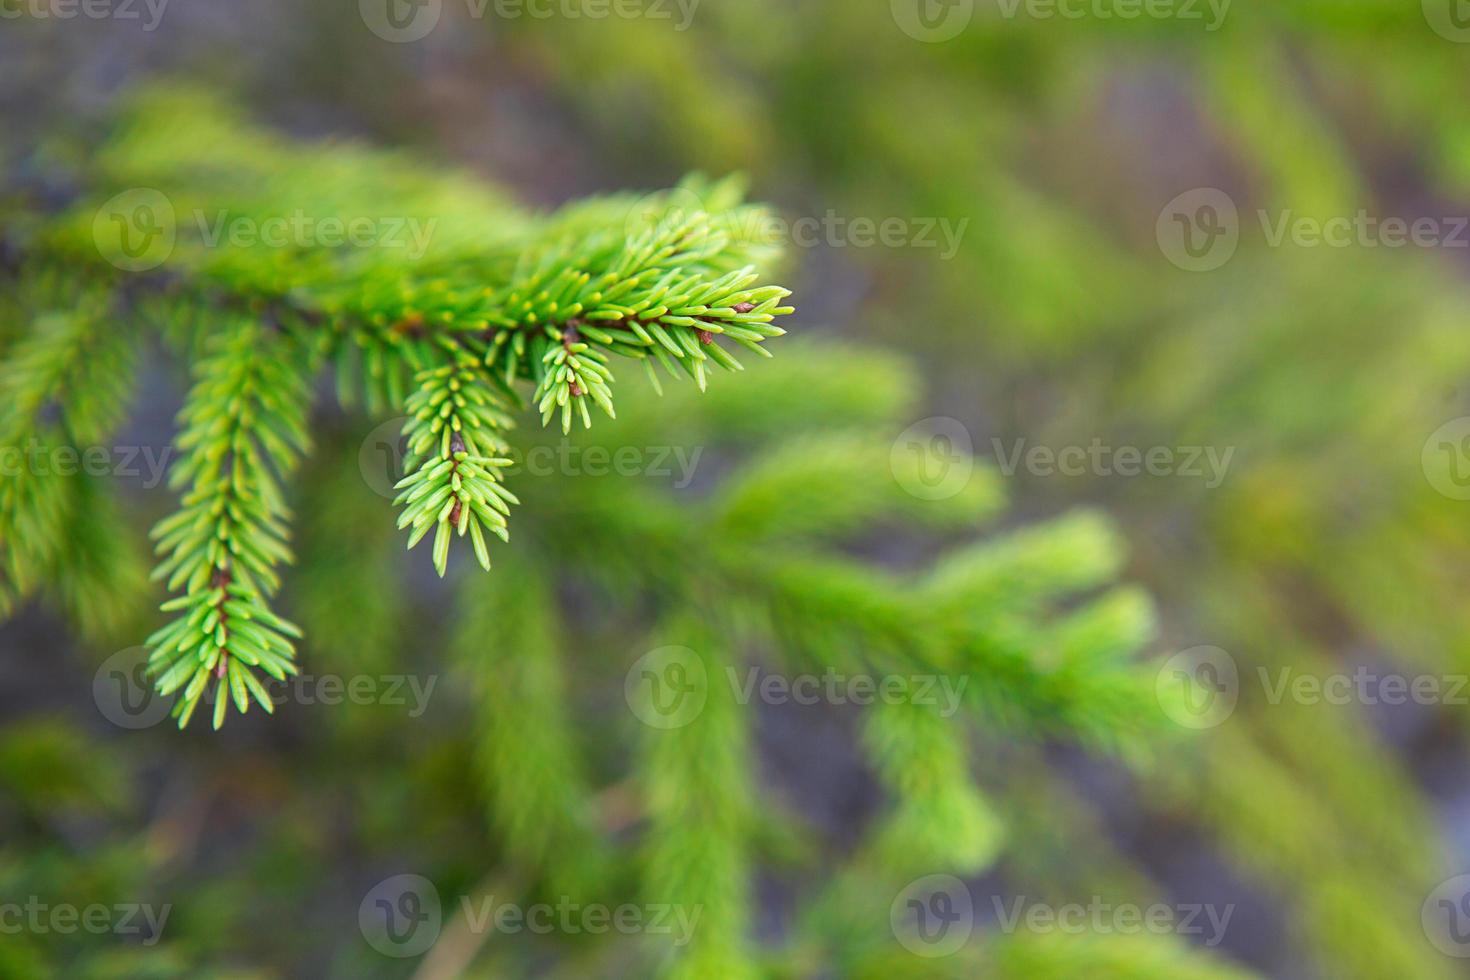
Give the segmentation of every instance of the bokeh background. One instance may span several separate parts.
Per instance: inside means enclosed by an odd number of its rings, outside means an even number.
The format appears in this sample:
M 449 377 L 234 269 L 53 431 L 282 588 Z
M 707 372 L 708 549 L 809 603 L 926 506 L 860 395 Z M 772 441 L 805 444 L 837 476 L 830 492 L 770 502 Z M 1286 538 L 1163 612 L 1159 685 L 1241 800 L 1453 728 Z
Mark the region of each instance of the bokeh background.
M 6 3 L 0 26 L 0 160 L 9 190 L 67 199 L 67 168 L 41 151 L 60 133 L 86 137 L 139 85 L 162 77 L 215 87 L 275 129 L 305 139 L 342 135 L 418 153 L 426 166 L 470 170 L 535 209 L 602 191 L 670 187 L 688 172 L 739 173 L 786 221 L 792 333 L 902 358 L 918 393 L 904 420 L 982 457 L 1018 526 L 1088 507 L 1112 519 L 1128 558 L 1119 575 L 1151 595 L 1159 623 L 1149 657 L 1216 647 L 1238 671 L 1229 717 L 1181 731 L 1140 768 L 1060 738 L 1019 748 L 992 739 L 976 759 L 1007 833 L 1003 855 L 971 884 L 986 920 L 993 896 L 1230 907 L 1231 919 L 1210 955 L 1254 975 L 1290 978 L 1443 978 L 1465 973 L 1461 875 L 1470 870 L 1470 763 L 1466 754 L 1470 524 L 1470 227 L 1470 14 L 1458 0 L 1280 0 L 1269 4 L 848 0 L 669 0 L 599 17 L 572 1 L 531 8 L 448 0 L 386 10 L 370 1 L 175 0 L 62 17 L 60 5 Z M 381 664 L 442 677 L 421 719 L 381 706 L 295 706 L 214 732 L 120 729 L 93 702 L 93 675 L 114 649 L 85 644 L 35 608 L 0 631 L 0 901 L 44 892 L 75 901 L 172 901 L 173 917 L 157 946 L 112 937 L 0 935 L 0 976 L 412 976 L 423 964 L 380 956 L 357 929 L 358 904 L 376 883 L 401 872 L 430 872 L 446 894 L 474 889 L 498 862 L 466 770 L 475 750 L 468 693 L 445 662 L 445 593 L 417 568 L 402 592 L 363 596 L 340 584 L 359 562 L 334 542 L 378 540 L 357 517 L 379 506 L 355 460 L 371 426 L 334 416 L 313 478 L 338 521 L 305 530 L 300 590 L 321 589 L 357 631 L 319 657 L 341 673 Z M 757 738 L 762 780 L 807 832 L 788 846 L 842 849 L 881 805 L 882 792 L 853 749 L 853 710 L 762 708 Z M 149 362 L 129 435 L 140 445 L 165 446 L 183 387 L 176 369 Z M 803 892 L 801 871 L 761 878 L 754 933 L 779 947 Z M 611 724 L 626 659 L 577 664 L 615 694 L 578 703 L 573 728 L 594 747 Z M 602 975 L 523 949 L 472 953 L 468 975 Z M 899 574 L 944 543 L 878 530 L 861 547 Z M 1274 696 L 1262 679 L 1360 677 L 1343 697 Z M 605 605 L 565 602 L 562 627 L 595 649 Z M 1428 697 L 1385 697 L 1384 678 L 1430 679 Z M 1045 459 L 1072 446 L 1108 450 L 1062 471 Z M 1152 471 L 1132 473 L 1118 450 L 1166 451 Z M 162 488 L 129 487 L 142 513 L 165 512 Z M 402 563 L 393 540 L 378 562 Z

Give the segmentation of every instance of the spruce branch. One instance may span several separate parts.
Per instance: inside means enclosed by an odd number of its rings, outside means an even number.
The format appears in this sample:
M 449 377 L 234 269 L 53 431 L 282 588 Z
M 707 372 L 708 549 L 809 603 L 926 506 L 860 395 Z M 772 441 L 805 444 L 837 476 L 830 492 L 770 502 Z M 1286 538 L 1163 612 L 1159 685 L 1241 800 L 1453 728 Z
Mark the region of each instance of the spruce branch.
M 8 268 L 32 279 L 32 259 L 66 270 L 64 295 L 96 293 L 99 307 L 159 333 L 196 366 L 171 485 L 185 490 L 181 510 L 154 527 L 159 560 L 155 573 L 176 595 L 163 608 L 178 615 L 149 640 L 159 691 L 179 694 L 177 717 L 185 725 L 206 696 L 215 696 L 214 724 L 222 723 L 230 700 L 243 712 L 252 698 L 268 709 L 258 673 L 282 678 L 294 669 L 293 626 L 270 611 L 280 566 L 290 562 L 282 481 L 304 451 L 307 392 L 318 355 L 331 360 L 341 402 L 407 414 L 408 455 L 395 503 L 410 549 L 434 530 L 434 568 L 444 576 L 452 537 L 468 537 L 481 566 L 491 568 L 486 532 L 507 540 L 510 506 L 519 502 L 503 482 L 511 408 L 529 399 L 546 423 L 591 425 L 592 406 L 613 417 L 616 357 L 655 365 L 707 387 L 711 369 L 740 370 L 739 349 L 765 355 L 789 292 L 761 273 L 777 250 L 741 230 L 765 226 L 765 210 L 744 203 L 740 180 L 693 177 L 666 193 L 593 197 L 540 216 L 519 208 L 477 180 L 350 143 L 300 144 L 258 128 L 221 101 L 199 90 L 161 87 L 138 94 L 73 183 L 88 192 L 27 215 L 27 235 L 6 237 Z M 84 335 L 40 328 L 15 348 L 23 384 L 14 401 L 18 415 L 37 415 L 56 389 L 65 435 L 100 433 L 127 391 L 125 371 L 92 370 L 67 387 L 32 361 L 49 347 L 84 346 Z M 22 542 L 6 553 L 0 610 L 47 575 L 52 543 L 64 538 L 66 496 L 26 479 L 0 488 L 0 540 Z M 325 239 L 324 222 L 372 227 L 382 238 L 348 247 Z M 421 234 L 409 241 L 390 239 L 406 227 Z M 66 324 L 107 320 L 88 314 Z M 264 233 L 285 227 L 283 242 Z
M 214 352 L 196 367 L 196 382 L 181 413 L 180 458 L 169 475 L 172 488 L 186 487 L 179 512 L 159 522 L 152 531 L 160 559 L 153 575 L 181 594 L 161 607 L 179 615 L 149 638 L 150 666 L 162 695 L 183 691 L 173 710 L 182 729 L 207 693 L 214 696 L 213 726 L 221 726 L 230 702 L 243 714 L 252 698 L 269 713 L 273 702 L 255 673 L 257 669 L 280 681 L 297 672 L 292 638 L 301 636 L 296 626 L 276 615 L 266 603 L 281 585 L 276 567 L 290 560 L 286 519 L 290 516 L 279 480 L 290 472 L 310 444 L 304 422 L 310 394 L 304 354 L 252 320 L 241 320 L 219 338 Z
M 21 314 L 29 319 L 31 329 L 11 348 L 0 370 L 0 448 L 20 460 L 0 473 L 0 614 L 7 614 L 44 580 L 60 581 L 66 575 L 58 566 L 80 500 L 57 465 L 59 449 L 77 453 L 104 440 L 124 413 L 132 370 L 131 336 L 111 323 L 108 294 L 68 280 L 49 269 L 32 270 L 18 290 Z
M 668 729 L 646 728 L 641 748 L 642 783 L 649 818 L 644 875 L 649 900 L 700 916 L 684 950 L 669 950 L 659 975 L 674 980 L 698 980 L 705 977 L 753 978 L 759 975 L 746 932 L 751 903 L 746 871 L 755 816 L 748 713 L 743 711 L 724 675 L 733 659 L 709 625 L 708 611 L 689 610 L 688 618 L 670 619 L 658 633 L 692 642 L 692 655 L 703 661 L 705 681 L 697 682 L 707 699 L 691 722 Z
M 514 462 L 504 456 L 509 447 L 499 432 L 512 424 L 502 409 L 501 399 L 476 361 L 460 351 L 451 351 L 452 363 L 418 374 L 418 388 L 405 404 L 411 415 L 402 432 L 408 438 L 407 474 L 394 488 L 401 491 L 393 503 L 404 508 L 398 519 L 398 528 L 410 528 L 409 550 L 434 528 L 433 562 L 440 577 L 445 575 L 451 535 L 464 536 L 468 530 L 478 561 L 487 572 L 492 567 L 484 535 L 486 529 L 507 542 L 509 506 L 520 502 L 503 484 L 501 470 Z
M 137 610 L 147 608 L 149 598 L 147 556 L 144 548 L 130 536 L 118 533 L 118 528 L 128 526 L 127 514 L 101 478 L 88 474 L 79 474 L 59 482 L 58 492 L 71 495 L 65 506 L 69 515 L 65 534 L 41 593 L 75 622 L 85 637 L 97 640 L 117 636 L 125 628 L 137 623 Z
M 474 692 L 475 762 L 493 829 L 522 872 L 535 875 L 551 892 L 584 894 L 604 884 L 615 854 L 603 833 L 573 723 L 576 713 L 567 697 L 567 658 L 545 574 L 531 563 L 513 557 L 514 566 L 493 577 L 465 577 L 460 591 L 462 615 L 451 644 Z
M 964 874 L 978 874 L 987 869 L 999 852 L 1003 834 L 1001 821 L 971 775 L 969 732 L 961 719 L 943 717 L 935 705 L 900 703 L 875 706 L 867 715 L 864 736 L 869 758 L 894 800 L 894 807 L 875 830 L 869 847 L 882 866 L 916 876 L 933 867 L 952 868 Z

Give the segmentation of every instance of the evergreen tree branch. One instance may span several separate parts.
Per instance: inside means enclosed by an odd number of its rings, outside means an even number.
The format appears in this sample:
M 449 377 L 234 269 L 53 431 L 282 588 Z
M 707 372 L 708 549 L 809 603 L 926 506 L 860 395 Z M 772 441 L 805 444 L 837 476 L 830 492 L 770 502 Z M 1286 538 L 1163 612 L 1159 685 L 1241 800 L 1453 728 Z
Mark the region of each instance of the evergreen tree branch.
M 452 640 L 453 651 L 471 680 L 474 695 L 475 761 L 493 826 L 518 870 L 534 875 L 554 894 L 596 894 L 611 862 L 611 854 L 596 825 L 593 799 L 574 738 L 563 687 L 565 674 L 552 607 L 540 576 L 523 561 L 492 579 L 466 577 L 461 588 L 463 617 Z
M 418 374 L 418 387 L 404 405 L 411 416 L 403 431 L 408 440 L 404 477 L 394 488 L 401 491 L 394 504 L 404 506 L 398 520 L 399 529 L 410 528 L 409 550 L 434 528 L 433 561 L 439 576 L 445 575 L 451 535 L 464 536 L 468 530 L 477 559 L 485 571 L 491 569 L 485 530 L 508 542 L 509 506 L 520 502 L 503 484 L 501 470 L 513 464 L 504 454 L 509 448 L 500 432 L 512 423 L 501 407 L 501 398 L 475 360 L 461 351 L 450 350 L 451 363 Z
M 131 336 L 110 322 L 109 295 L 68 284 L 47 269 L 36 273 L 20 291 L 21 311 L 31 319 L 31 329 L 10 350 L 0 370 L 0 451 L 6 455 L 0 470 L 0 614 L 7 614 L 45 579 L 64 579 L 69 569 L 59 566 L 79 499 L 62 470 L 60 452 L 70 452 L 74 469 L 83 451 L 102 442 L 124 413 L 132 370 Z
M 902 875 L 916 876 L 941 867 L 965 875 L 979 874 L 989 866 L 999 851 L 1002 835 L 1001 821 L 975 783 L 970 767 L 969 732 L 963 718 L 941 716 L 939 705 L 899 702 L 874 706 L 865 718 L 864 741 L 868 755 L 892 799 L 892 809 L 873 832 L 869 846 L 877 863 Z
M 182 729 L 207 693 L 214 696 L 213 727 L 221 726 L 230 701 L 244 714 L 252 697 L 267 712 L 274 711 L 271 700 L 256 673 L 257 669 L 279 680 L 297 672 L 293 638 L 301 631 L 271 611 L 267 602 L 280 586 L 277 566 L 290 560 L 286 522 L 289 512 L 279 480 L 293 469 L 309 442 L 304 422 L 310 395 L 307 379 L 310 357 L 251 320 L 240 320 L 219 337 L 213 353 L 196 367 L 196 382 L 181 413 L 180 457 L 170 473 L 170 486 L 187 487 L 179 512 L 159 522 L 153 531 L 160 560 L 153 575 L 181 594 L 161 608 L 180 615 L 149 638 L 150 666 L 162 695 L 182 691 L 173 711 Z
M 696 924 L 686 946 L 667 949 L 661 975 L 679 980 L 700 980 L 711 976 L 739 980 L 757 976 L 747 937 L 749 917 L 748 848 L 752 825 L 751 761 L 745 715 L 724 675 L 729 656 L 710 630 L 692 617 L 668 623 L 658 634 L 690 640 L 704 667 L 707 679 L 700 685 L 706 696 L 703 708 L 686 724 L 667 729 L 648 728 L 642 742 L 641 769 L 649 819 L 644 863 L 645 887 L 649 901 L 670 906 Z

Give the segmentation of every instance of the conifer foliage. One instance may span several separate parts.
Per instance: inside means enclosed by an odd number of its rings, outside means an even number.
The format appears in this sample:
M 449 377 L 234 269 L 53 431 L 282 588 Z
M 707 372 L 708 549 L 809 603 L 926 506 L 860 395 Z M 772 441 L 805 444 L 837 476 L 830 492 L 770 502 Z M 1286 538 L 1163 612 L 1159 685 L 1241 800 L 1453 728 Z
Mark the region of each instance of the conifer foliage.
M 1036 743 L 1062 736 L 1144 767 L 1164 726 L 1152 667 L 1135 659 L 1155 630 L 1150 602 L 1117 581 L 1123 549 L 1105 519 L 1085 512 L 983 538 L 974 532 L 1005 511 L 1001 480 L 954 447 L 899 436 L 917 412 L 919 379 L 896 359 L 835 344 L 784 343 L 783 355 L 728 386 L 708 382 L 780 334 L 786 290 L 764 279 L 776 257 L 736 182 L 692 178 L 670 193 L 589 198 L 547 215 L 527 214 L 478 182 L 387 153 L 338 144 L 302 147 L 246 123 L 218 101 L 190 90 L 147 93 L 90 155 L 78 198 L 58 210 L 24 194 L 7 207 L 0 437 L 74 448 L 106 440 L 125 416 L 135 352 L 154 336 L 191 367 L 169 480 L 180 504 L 152 529 L 166 621 L 148 640 L 152 673 L 182 726 L 203 711 L 218 728 L 231 710 L 272 709 L 270 687 L 300 670 L 297 648 L 346 672 L 393 663 L 406 618 L 389 551 L 427 541 L 440 577 L 456 547 L 492 574 L 464 573 L 447 645 L 458 674 L 453 708 L 402 739 L 343 711 L 292 751 L 292 799 L 316 829 L 355 752 L 372 758 L 371 818 L 354 830 L 374 854 L 398 853 L 407 827 L 452 828 L 423 837 L 447 843 L 481 820 L 484 834 L 430 870 L 447 883 L 492 874 L 521 900 L 553 895 L 584 904 L 646 900 L 699 918 L 689 935 L 590 936 L 578 949 L 444 943 L 492 976 L 538 976 L 551 959 L 576 976 L 745 977 L 996 977 L 1243 978 L 1171 937 L 981 935 L 935 952 L 910 917 L 927 881 L 985 874 L 1032 838 L 1084 838 L 1067 805 L 1036 806 L 1013 820 L 1010 787 L 986 787 L 977 773 L 1002 752 L 1033 759 L 1034 795 L 1063 794 Z M 846 848 L 828 848 L 760 774 L 753 672 L 901 681 L 929 693 L 865 708 L 855 751 L 885 799 Z M 26 468 L 0 476 L 1 601 L 44 594 L 98 633 L 119 628 L 139 576 L 103 483 Z M 165 959 L 125 948 L 110 965 L 118 975 L 192 976 L 210 956 L 257 954 L 239 923 L 262 921 L 252 869 L 324 863 L 327 850 L 263 832 L 244 861 L 170 883 L 184 908 Z M 651 479 L 514 468 L 538 449 L 617 450 L 708 447 L 720 472 L 696 493 L 672 493 Z M 403 418 L 404 455 L 390 510 L 349 469 L 357 438 L 311 419 L 320 374 L 351 413 Z M 249 233 L 289 215 L 431 231 L 414 246 L 330 244 L 325 226 L 271 243 Z M 6 767 L 8 745 L 49 750 L 59 772 L 91 762 L 65 729 L 0 732 L 0 781 L 28 801 L 38 790 Z M 785 936 L 757 943 L 757 873 L 769 868 L 807 881 Z M 881 526 L 938 557 L 902 575 L 862 557 L 864 536 Z M 39 821 L 22 827 L 68 881 L 96 875 Z M 44 976 L 49 955 L 28 936 L 0 949 L 0 972 Z M 333 973 L 369 976 L 384 968 L 355 941 L 333 951 Z M 616 373 L 637 360 L 653 383 L 619 388 Z M 567 587 L 604 616 L 563 615 Z M 925 493 L 930 473 L 961 474 L 952 493 Z M 673 718 L 645 679 L 677 683 Z M 29 864 L 10 877 L 0 861 L 0 885 L 32 888 Z M 694 381 L 662 392 L 655 369 Z M 580 707 L 619 701 L 615 722 Z M 424 976 L 444 968 L 437 945 L 425 953 Z M 295 927 L 283 945 L 327 934 Z M 491 554 L 515 527 L 527 538 Z M 295 536 L 303 557 L 289 590 Z M 304 631 L 276 610 L 284 597 Z M 529 412 L 546 425 L 513 428 Z
M 180 509 L 157 524 L 157 577 L 176 595 L 162 607 L 176 617 L 150 637 L 151 668 L 162 694 L 181 693 L 174 706 L 181 727 L 208 697 L 215 727 L 253 701 L 270 710 L 259 674 L 281 679 L 296 671 L 297 628 L 269 606 L 291 554 L 288 478 L 310 445 L 307 425 L 318 364 L 332 363 L 341 400 L 406 416 L 407 457 L 396 503 L 409 548 L 432 535 L 433 566 L 444 576 L 452 539 L 466 537 L 480 566 L 492 567 L 488 535 L 508 541 L 513 493 L 502 478 L 506 433 L 520 407 L 532 407 L 546 424 L 591 426 L 593 410 L 615 416 L 615 362 L 641 361 L 706 387 L 711 369 L 741 370 L 736 351 L 765 355 L 788 291 L 761 278 L 772 251 L 735 234 L 759 211 L 741 203 L 738 183 L 694 178 L 673 194 L 590 198 L 548 215 L 527 214 L 468 178 L 438 173 L 422 162 L 344 144 L 299 147 L 252 125 L 212 97 L 193 90 L 159 89 L 142 96 L 95 154 L 88 190 L 60 216 L 11 204 L 19 314 L 29 322 L 0 377 L 0 430 L 12 446 L 37 437 L 83 446 L 102 440 L 127 403 L 126 363 L 144 328 L 154 327 L 195 365 L 169 485 L 182 492 Z M 59 550 L 76 515 L 71 488 L 43 473 L 7 475 L 0 487 L 0 537 L 6 546 L 0 598 L 8 609 L 47 578 L 66 580 Z M 343 227 L 363 232 L 343 244 Z
M 197 381 L 179 418 L 183 428 L 177 442 L 184 455 L 170 473 L 171 486 L 185 489 L 180 510 L 154 527 L 160 559 L 154 575 L 182 594 L 162 607 L 178 617 L 147 640 L 161 695 L 181 690 L 179 725 L 187 724 L 212 678 L 218 686 L 214 703 L 214 726 L 218 728 L 231 701 L 244 713 L 252 696 L 268 712 L 273 704 L 253 672 L 256 668 L 280 680 L 296 670 L 291 637 L 300 637 L 299 629 L 272 613 L 266 601 L 281 585 L 277 567 L 289 559 L 286 502 L 279 478 L 289 473 L 308 446 L 304 417 L 310 391 L 301 358 L 247 318 L 217 338 L 217 349 L 197 366 Z

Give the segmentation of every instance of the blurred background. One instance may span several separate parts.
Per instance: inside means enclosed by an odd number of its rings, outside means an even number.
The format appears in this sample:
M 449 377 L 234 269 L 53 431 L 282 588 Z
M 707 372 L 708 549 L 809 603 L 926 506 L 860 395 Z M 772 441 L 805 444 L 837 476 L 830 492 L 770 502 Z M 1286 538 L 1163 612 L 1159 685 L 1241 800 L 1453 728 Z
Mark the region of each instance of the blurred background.
M 1229 702 L 1119 757 L 1069 738 L 983 739 L 974 762 L 1006 841 L 968 881 L 980 935 L 1015 902 L 1196 909 L 1197 927 L 1172 930 L 1233 977 L 1453 978 L 1470 957 L 1470 730 L 1470 605 L 1470 307 L 1470 11 L 1458 0 L 1278 0 L 1270 5 L 1201 0 L 651 0 L 639 4 L 166 0 L 80 4 L 3 0 L 0 24 L 0 158 L 9 188 L 66 201 L 76 190 L 46 148 L 58 133 L 86 140 L 137 86 L 162 77 L 215 87 L 270 127 L 296 138 L 346 137 L 414 153 L 430 167 L 471 172 L 534 210 L 601 192 L 671 187 L 690 171 L 745 174 L 751 198 L 775 206 L 795 343 L 834 343 L 867 366 L 892 439 L 909 430 L 980 459 L 988 486 L 1011 501 L 999 531 L 1086 510 L 1111 520 L 1123 560 L 1116 576 L 1151 596 L 1158 630 L 1144 652 L 1148 689 L 1191 671 Z M 114 725 L 92 697 L 99 665 L 121 648 L 84 642 L 43 609 L 29 608 L 0 632 L 0 900 L 171 904 L 159 935 L 0 935 L 0 976 L 317 977 L 619 975 L 618 961 L 571 967 L 539 937 L 480 937 L 459 960 L 384 957 L 363 939 L 358 908 L 381 881 L 424 873 L 444 896 L 474 893 L 501 863 L 476 797 L 473 691 L 453 673 L 445 592 L 415 551 L 407 587 L 371 586 L 404 560 L 358 452 L 380 421 L 328 413 L 303 502 L 302 563 L 284 592 L 341 623 L 338 641 L 308 648 L 320 672 L 404 671 L 439 683 L 418 717 L 396 706 L 295 704 L 214 732 Z M 842 852 L 881 808 L 881 785 L 856 752 L 852 706 L 764 706 L 755 728 L 756 781 L 782 801 L 794 831 L 761 862 L 750 931 L 760 947 L 781 948 L 812 878 L 801 852 Z M 579 684 L 566 726 L 601 766 L 617 769 L 626 650 L 606 641 L 616 611 L 544 555 Z M 176 367 L 149 358 L 128 438 L 164 448 L 185 385 Z M 945 549 L 949 532 L 912 535 L 880 525 L 853 548 L 897 577 Z M 1106 968 L 1012 967 L 1008 976 L 1159 976 L 1125 956 Z M 140 515 L 166 514 L 170 495 L 142 475 L 126 487 Z M 784 385 L 820 387 L 829 360 L 793 353 Z M 647 407 L 679 424 L 705 425 L 691 399 Z M 850 976 L 830 963 L 771 975 Z M 615 817 L 622 802 L 614 780 L 600 799 Z M 689 492 L 722 474 L 718 452 Z

